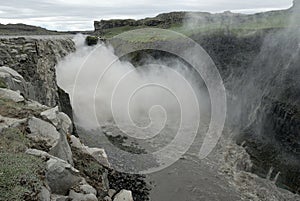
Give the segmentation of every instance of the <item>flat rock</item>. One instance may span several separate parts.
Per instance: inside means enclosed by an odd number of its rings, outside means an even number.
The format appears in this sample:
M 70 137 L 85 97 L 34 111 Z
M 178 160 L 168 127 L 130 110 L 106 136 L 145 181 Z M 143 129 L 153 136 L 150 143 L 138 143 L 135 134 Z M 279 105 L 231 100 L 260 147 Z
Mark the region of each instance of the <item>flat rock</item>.
M 111 167 L 110 163 L 109 163 L 107 155 L 104 149 L 96 148 L 91 148 L 87 146 L 86 146 L 80 142 L 79 138 L 76 137 L 72 135 L 70 140 L 71 146 L 72 146 L 81 150 L 81 151 L 90 155 L 100 164 L 107 167 Z
M 40 192 L 38 195 L 38 200 L 41 201 L 50 201 L 51 197 L 50 191 L 45 187 L 43 185 Z
M 70 119 L 68 115 L 62 112 L 59 112 L 57 115 L 57 117 L 60 121 L 59 129 L 61 129 L 66 133 L 67 133 L 71 134 L 73 131 L 73 123 L 71 119 Z
M 83 178 L 79 176 L 79 171 L 74 168 L 68 163 L 60 159 L 54 158 L 50 158 L 47 162 L 46 177 L 49 185 L 51 189 L 51 192 L 62 195 L 66 195 L 69 192 L 70 188 L 80 182 Z
M 68 196 L 64 196 L 55 194 L 51 194 L 51 201 L 67 201 L 68 200 Z
M 71 197 L 72 201 L 98 201 L 97 197 L 93 194 L 86 194 L 76 193 L 75 191 L 71 190 L 69 196 L 70 199 Z
M 7 99 L 17 103 L 19 102 L 23 102 L 25 100 L 23 96 L 21 96 L 19 91 L 13 91 L 9 89 L 0 88 L 0 98 Z
M 107 196 L 105 196 L 104 199 L 104 201 L 112 201 L 111 197 Z
M 42 112 L 41 115 L 43 118 L 47 119 L 52 122 L 52 123 L 56 128 L 58 125 L 59 121 L 57 117 L 58 112 L 59 114 L 58 106 L 56 106 L 56 107 L 48 109 L 48 110 Z
M 17 79 L 22 80 L 23 78 L 19 73 L 11 68 L 5 66 L 1 66 L 3 67 L 0 67 L 0 72 L 1 72 L 9 74 L 13 77 Z
M 27 100 L 25 101 L 27 105 L 28 106 L 34 109 L 48 110 L 50 108 L 47 106 L 43 105 L 36 101 L 32 100 Z
M 116 190 L 112 189 L 109 189 L 108 194 L 109 197 L 113 197 L 116 193 Z
M 12 69 L 8 67 L 0 67 L 0 78 L 2 78 L 5 82 L 7 86 L 7 88 L 12 90 L 15 91 L 20 91 L 24 97 L 29 98 L 29 90 L 33 87 L 28 83 L 24 80 L 24 79 L 19 73 Z
M 40 141 L 45 141 L 51 148 L 49 152 L 50 154 L 62 159 L 66 161 L 71 164 L 73 164 L 72 153 L 66 137 L 64 134 L 59 133 L 53 125 L 47 122 L 37 118 L 33 117 L 29 119 L 28 124 L 28 128 L 29 128 L 31 132 L 28 136 L 30 138 L 37 142 Z
M 48 145 L 52 147 L 56 147 L 57 146 L 60 139 L 60 133 L 58 132 L 57 131 L 55 127 L 49 123 L 35 117 L 33 117 L 29 119 L 28 123 L 28 127 L 30 130 L 30 134 L 28 134 L 28 137 L 35 140 L 36 141 L 46 141 Z
M 127 190 L 121 190 L 120 192 L 116 194 L 113 200 L 114 201 L 133 201 L 132 192 Z
M 86 148 L 88 153 L 99 163 L 107 167 L 110 167 L 111 166 L 109 162 L 108 163 L 108 158 L 106 153 L 104 149 L 98 148 L 90 148 L 88 147 Z
M 92 194 L 97 195 L 97 193 L 96 189 L 91 186 L 92 185 L 87 184 L 83 184 L 79 186 L 80 190 L 83 194 Z
M 45 159 L 47 161 L 46 170 L 46 179 L 51 191 L 54 195 L 51 195 L 51 200 L 56 200 L 57 196 L 55 196 L 55 194 L 62 195 L 67 195 L 71 187 L 72 187 L 79 184 L 80 182 L 84 181 L 84 178 L 80 177 L 79 173 L 80 172 L 71 165 L 65 161 L 61 159 L 49 154 L 46 152 L 40 150 L 34 149 L 29 149 L 24 153 Z
M 48 120 L 59 130 L 61 128 L 64 133 L 72 133 L 73 129 L 73 125 L 71 119 L 65 113 L 61 112 L 59 112 L 59 109 L 57 105 L 56 107 L 48 109 L 48 110 L 42 112 L 41 115 L 43 118 Z

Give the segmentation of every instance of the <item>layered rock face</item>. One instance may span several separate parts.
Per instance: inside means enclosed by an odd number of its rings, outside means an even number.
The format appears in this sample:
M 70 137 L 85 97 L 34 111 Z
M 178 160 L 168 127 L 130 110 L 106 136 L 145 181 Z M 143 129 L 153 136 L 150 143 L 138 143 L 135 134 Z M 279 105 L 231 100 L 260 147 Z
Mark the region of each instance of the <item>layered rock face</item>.
M 255 163 L 255 171 L 259 174 L 266 176 L 269 172 L 273 178 L 277 173 L 281 174 L 278 178 L 279 183 L 295 192 L 299 192 L 299 187 L 300 180 L 299 176 L 300 162 L 300 129 L 299 125 L 300 121 L 300 84 L 299 80 L 300 74 L 300 67 L 299 30 L 296 28 L 292 28 L 284 31 L 279 31 L 266 37 L 258 57 L 256 57 L 252 66 L 250 66 L 246 73 L 252 77 L 246 81 L 242 81 L 244 88 L 239 92 L 241 100 L 245 103 L 242 111 L 245 123 L 249 123 L 245 126 L 243 134 L 240 137 L 240 141 L 246 141 L 247 148 Z
M 21 37 L 17 38 L 0 38 L 0 66 L 4 65 L 17 71 L 25 80 L 28 83 L 27 90 L 21 90 L 25 97 L 35 100 L 45 105 L 52 107 L 59 105 L 72 119 L 71 107 L 69 101 L 68 95 L 61 90 L 59 88 L 56 83 L 55 66 L 59 60 L 71 52 L 75 51 L 75 45 L 72 40 L 67 38 L 43 39 L 26 38 Z M 59 100 L 65 100 L 63 102 Z
M 237 142 L 244 145 L 251 158 L 253 164 L 252 171 L 262 177 L 267 178 L 275 179 L 278 185 L 294 192 L 299 192 L 300 156 L 299 150 L 300 136 L 300 132 L 299 128 L 300 122 L 299 116 L 300 112 L 300 85 L 299 81 L 300 73 L 299 34 L 299 29 L 290 28 L 283 30 L 279 29 L 269 30 L 245 37 L 240 38 L 231 35 L 209 36 L 205 38 L 195 36 L 196 39 L 211 56 L 219 69 L 227 90 L 228 106 L 228 110 L 227 127 L 231 127 L 235 131 Z
M 300 136 L 300 132 L 299 128 L 300 122 L 299 116 L 300 112 L 300 85 L 299 80 L 300 74 L 299 57 L 299 28 L 292 28 L 285 29 L 279 29 L 267 30 L 244 37 L 237 37 L 233 35 L 227 35 L 193 36 L 210 55 L 216 64 L 224 81 L 227 91 L 228 107 L 227 122 L 226 126 L 231 128 L 235 131 L 237 142 L 244 145 L 251 158 L 253 164 L 252 171 L 262 177 L 274 179 L 280 187 L 286 188 L 294 192 L 299 192 L 299 183 L 300 155 L 299 150 Z

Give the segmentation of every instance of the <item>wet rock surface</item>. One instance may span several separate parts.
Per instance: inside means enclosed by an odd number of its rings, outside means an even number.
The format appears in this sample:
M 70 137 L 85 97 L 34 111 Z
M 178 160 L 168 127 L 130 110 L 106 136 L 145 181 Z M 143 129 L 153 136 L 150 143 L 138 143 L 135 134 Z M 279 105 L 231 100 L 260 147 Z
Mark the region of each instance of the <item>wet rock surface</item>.
M 10 100 L 17 103 L 20 102 L 24 101 L 25 100 L 23 96 L 21 96 L 19 91 L 14 91 L 7 89 L 0 89 L 0 96 L 1 98 Z
M 261 51 L 255 60 L 253 65 L 246 71 L 250 74 L 257 72 L 256 76 L 252 76 L 249 82 L 243 81 L 244 91 L 239 94 L 243 101 L 248 101 L 248 105 L 243 108 L 242 113 L 245 114 L 243 118 L 246 124 L 242 133 L 238 139 L 239 143 L 246 142 L 246 149 L 251 156 L 254 164 L 253 171 L 259 175 L 266 178 L 270 172 L 272 179 L 279 173 L 278 179 L 276 183 L 280 186 L 295 192 L 299 191 L 299 171 L 300 165 L 299 154 L 299 123 L 300 93 L 299 86 L 300 66 L 299 41 L 298 28 L 292 28 L 289 30 L 281 30 L 267 36 L 262 46 Z

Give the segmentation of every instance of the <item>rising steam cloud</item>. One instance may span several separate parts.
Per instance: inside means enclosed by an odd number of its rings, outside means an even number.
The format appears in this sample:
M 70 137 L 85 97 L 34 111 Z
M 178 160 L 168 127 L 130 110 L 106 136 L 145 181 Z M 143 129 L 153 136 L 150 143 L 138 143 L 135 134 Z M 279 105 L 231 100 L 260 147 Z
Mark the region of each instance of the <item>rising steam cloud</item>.
M 77 51 L 67 57 L 57 65 L 57 80 L 59 85 L 70 94 L 75 117 L 76 124 L 87 129 L 95 129 L 106 122 L 116 122 L 122 125 L 133 125 L 140 129 L 152 129 L 155 134 L 159 133 L 165 123 L 177 125 L 182 119 L 182 114 L 189 118 L 185 123 L 192 122 L 192 119 L 200 118 L 197 115 L 198 101 L 204 103 L 204 99 L 201 101 L 199 82 L 191 74 L 187 66 L 178 60 L 168 61 L 169 67 L 162 62 L 157 62 L 148 61 L 149 65 L 143 66 L 137 68 L 128 62 L 121 62 L 115 54 L 112 47 L 101 44 L 96 47 L 88 47 L 84 45 L 84 37 L 79 35 L 74 38 L 77 47 Z M 130 132 L 134 135 L 135 132 Z
M 162 51 L 174 56 L 156 59 L 150 57 L 146 62 L 142 62 L 141 66 L 134 66 L 129 62 L 122 61 L 115 55 L 112 47 L 101 44 L 95 47 L 85 47 L 83 36 L 77 36 L 74 40 L 77 46 L 77 51 L 67 57 L 57 65 L 57 79 L 59 86 L 69 93 L 75 117 L 74 117 L 76 125 L 87 130 L 95 131 L 105 127 L 113 125 L 115 133 L 121 132 L 131 138 L 154 145 L 158 144 L 159 148 L 155 146 L 145 155 L 134 155 L 119 149 L 111 152 L 120 155 L 130 161 L 129 167 L 122 167 L 119 171 L 127 171 L 131 173 L 147 173 L 160 170 L 176 162 L 189 148 L 193 143 L 197 135 L 205 135 L 199 154 L 199 158 L 205 158 L 216 145 L 222 133 L 226 112 L 226 98 L 223 83 L 217 69 L 208 54 L 194 41 L 178 33 L 160 29 L 144 29 L 145 34 L 160 35 L 174 35 L 174 37 L 181 37 L 182 42 L 187 42 L 187 48 L 178 48 L 177 44 L 171 43 L 167 46 L 162 44 L 152 47 L 143 47 L 123 52 L 124 56 L 131 52 L 149 50 Z M 160 165 L 148 166 L 144 158 L 153 158 Z M 140 30 L 124 34 L 130 35 L 141 34 Z M 202 117 L 207 120 L 202 124 Z M 112 145 L 110 148 L 115 149 Z

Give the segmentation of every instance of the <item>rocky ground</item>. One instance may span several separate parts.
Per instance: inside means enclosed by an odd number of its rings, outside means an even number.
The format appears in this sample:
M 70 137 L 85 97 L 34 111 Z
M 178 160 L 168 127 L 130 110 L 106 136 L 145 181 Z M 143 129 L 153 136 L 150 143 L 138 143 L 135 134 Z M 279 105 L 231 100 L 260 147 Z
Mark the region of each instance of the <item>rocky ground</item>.
M 0 90 L 0 139 L 0 179 L 0 200 L 76 200 L 80 201 L 89 200 L 113 200 L 117 201 L 122 200 L 132 201 L 134 196 L 137 200 L 146 200 L 146 198 L 140 198 L 138 194 L 132 195 L 132 191 L 123 189 L 127 187 L 131 189 L 139 190 L 134 184 L 138 181 L 142 182 L 141 190 L 146 184 L 141 176 L 128 175 L 117 172 L 110 168 L 110 164 L 103 149 L 95 148 L 90 148 L 82 144 L 78 138 L 71 134 L 73 131 L 73 125 L 71 120 L 64 112 L 59 112 L 58 107 L 51 108 L 29 99 L 27 99 L 17 90 L 19 85 L 26 85 L 22 76 L 12 69 L 7 67 L 0 67 L 0 78 L 2 84 Z M 148 190 L 145 186 L 143 190 Z
M 75 50 L 75 45 L 69 36 L 56 38 L 49 37 L 32 37 L 0 38 L 1 47 L 0 58 L 0 118 L 0 159 L 1 163 L 0 174 L 0 200 L 111 200 L 132 200 L 133 198 L 147 200 L 140 196 L 147 196 L 147 185 L 143 180 L 143 176 L 122 174 L 112 170 L 103 149 L 86 147 L 73 135 L 76 131 L 72 121 L 73 116 L 69 96 L 56 85 L 55 65 L 61 58 Z M 134 184 L 139 180 L 143 183 L 139 186 Z M 139 188 L 142 193 L 138 194 Z

